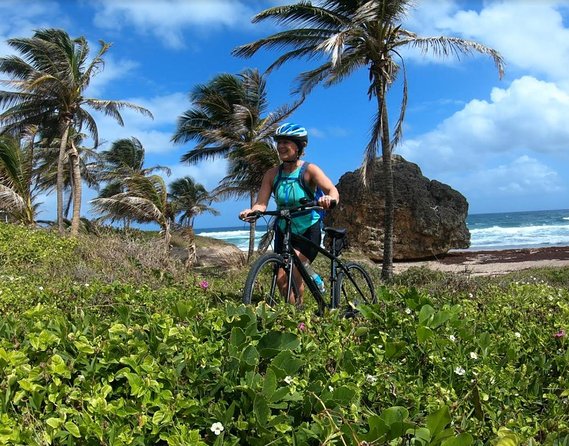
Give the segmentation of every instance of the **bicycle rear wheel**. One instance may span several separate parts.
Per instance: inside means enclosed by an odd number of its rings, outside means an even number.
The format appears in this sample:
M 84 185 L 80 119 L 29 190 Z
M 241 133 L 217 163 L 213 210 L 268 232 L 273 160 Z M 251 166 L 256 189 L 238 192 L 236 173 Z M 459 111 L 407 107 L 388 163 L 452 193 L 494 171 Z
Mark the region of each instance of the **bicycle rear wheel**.
M 359 264 L 352 262 L 344 264 L 346 271 L 339 271 L 335 285 L 333 307 L 345 312 L 347 317 L 354 317 L 357 313 L 357 307 L 362 304 L 372 304 L 377 302 L 373 284 L 371 278 L 365 269 Z
M 277 273 L 280 268 L 284 268 L 285 264 L 284 259 L 279 254 L 265 254 L 255 261 L 246 279 L 243 297 L 243 303 L 248 304 L 256 304 L 262 301 L 266 302 L 271 306 L 276 304 L 280 296 L 277 284 Z

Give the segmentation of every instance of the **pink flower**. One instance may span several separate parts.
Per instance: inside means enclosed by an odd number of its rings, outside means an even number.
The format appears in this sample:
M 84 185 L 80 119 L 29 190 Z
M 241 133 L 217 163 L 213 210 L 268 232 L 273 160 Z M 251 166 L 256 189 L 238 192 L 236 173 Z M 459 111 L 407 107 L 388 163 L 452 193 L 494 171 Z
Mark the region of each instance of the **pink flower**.
M 304 331 L 306 330 L 306 326 L 304 322 L 300 322 L 297 327 L 299 331 Z
M 556 338 L 561 338 L 566 336 L 566 334 L 565 330 L 562 329 L 553 335 Z
M 203 290 L 207 290 L 209 286 L 209 284 L 206 280 L 202 280 L 199 284 L 199 285 Z

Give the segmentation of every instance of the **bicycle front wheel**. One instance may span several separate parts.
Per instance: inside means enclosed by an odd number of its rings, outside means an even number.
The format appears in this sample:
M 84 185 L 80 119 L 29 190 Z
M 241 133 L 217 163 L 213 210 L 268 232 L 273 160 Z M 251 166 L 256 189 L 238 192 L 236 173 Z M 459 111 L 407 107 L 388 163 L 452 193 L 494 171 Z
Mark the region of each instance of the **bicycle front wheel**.
M 372 304 L 377 302 L 373 284 L 371 278 L 365 269 L 359 264 L 352 262 L 344 263 L 345 271 L 341 270 L 338 275 L 335 285 L 333 307 L 334 307 L 346 312 L 346 317 L 355 316 L 357 313 L 357 307 L 362 304 Z
M 277 274 L 279 269 L 284 268 L 285 264 L 284 260 L 281 255 L 275 254 L 265 254 L 255 261 L 251 268 L 245 283 L 243 298 L 243 303 L 255 305 L 262 301 L 267 302 L 271 306 L 276 304 L 280 296 L 277 284 Z

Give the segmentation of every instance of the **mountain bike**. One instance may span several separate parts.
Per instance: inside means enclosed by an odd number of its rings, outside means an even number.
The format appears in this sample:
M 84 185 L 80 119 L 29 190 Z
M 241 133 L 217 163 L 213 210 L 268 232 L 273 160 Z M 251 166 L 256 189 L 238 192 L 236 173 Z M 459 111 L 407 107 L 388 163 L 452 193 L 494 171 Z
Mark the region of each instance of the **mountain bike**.
M 242 301 L 246 304 L 255 304 L 264 301 L 273 306 L 280 301 L 289 302 L 292 291 L 297 297 L 299 284 L 295 283 L 292 272 L 294 268 L 298 269 L 303 280 L 318 305 L 318 314 L 323 315 L 326 309 L 340 309 L 348 318 L 357 315 L 359 305 L 376 303 L 376 298 L 373 283 L 370 276 L 363 266 L 355 262 L 344 262 L 339 257 L 346 240 L 346 230 L 337 228 L 325 227 L 324 231 L 330 240 L 331 249 L 328 250 L 299 235 L 292 233 L 292 220 L 295 215 L 311 210 L 323 210 L 315 201 L 306 201 L 302 204 L 293 208 L 270 211 L 254 211 L 245 217 L 250 220 L 265 217 L 277 217 L 285 222 L 283 233 L 283 252 L 279 254 L 275 253 L 267 253 L 258 258 L 253 264 L 246 279 Z M 325 293 L 321 292 L 292 246 L 292 239 L 299 239 L 313 246 L 330 261 L 330 273 L 328 280 L 330 291 L 330 300 L 326 299 Z M 277 274 L 280 268 L 285 271 L 287 280 L 286 292 L 282 297 L 277 285 Z

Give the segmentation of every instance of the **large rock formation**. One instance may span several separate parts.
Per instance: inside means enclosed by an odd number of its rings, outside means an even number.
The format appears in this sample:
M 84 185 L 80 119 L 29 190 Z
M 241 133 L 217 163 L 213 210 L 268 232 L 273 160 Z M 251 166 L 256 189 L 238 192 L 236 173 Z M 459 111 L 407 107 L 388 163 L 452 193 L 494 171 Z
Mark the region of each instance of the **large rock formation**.
M 468 248 L 470 244 L 470 234 L 466 225 L 468 204 L 464 196 L 447 185 L 424 177 L 416 164 L 409 162 L 398 156 L 393 156 L 393 165 L 395 209 L 393 252 L 395 260 L 405 260 L 429 258 L 447 253 L 450 249 L 461 248 Z M 374 261 L 381 261 L 383 256 L 384 191 L 382 187 L 384 183 L 381 160 L 378 160 L 375 165 L 370 189 L 365 189 L 361 181 L 359 170 L 344 174 L 337 185 L 340 195 L 340 206 L 325 217 L 326 226 L 343 227 L 348 228 L 348 248 L 360 251 Z

